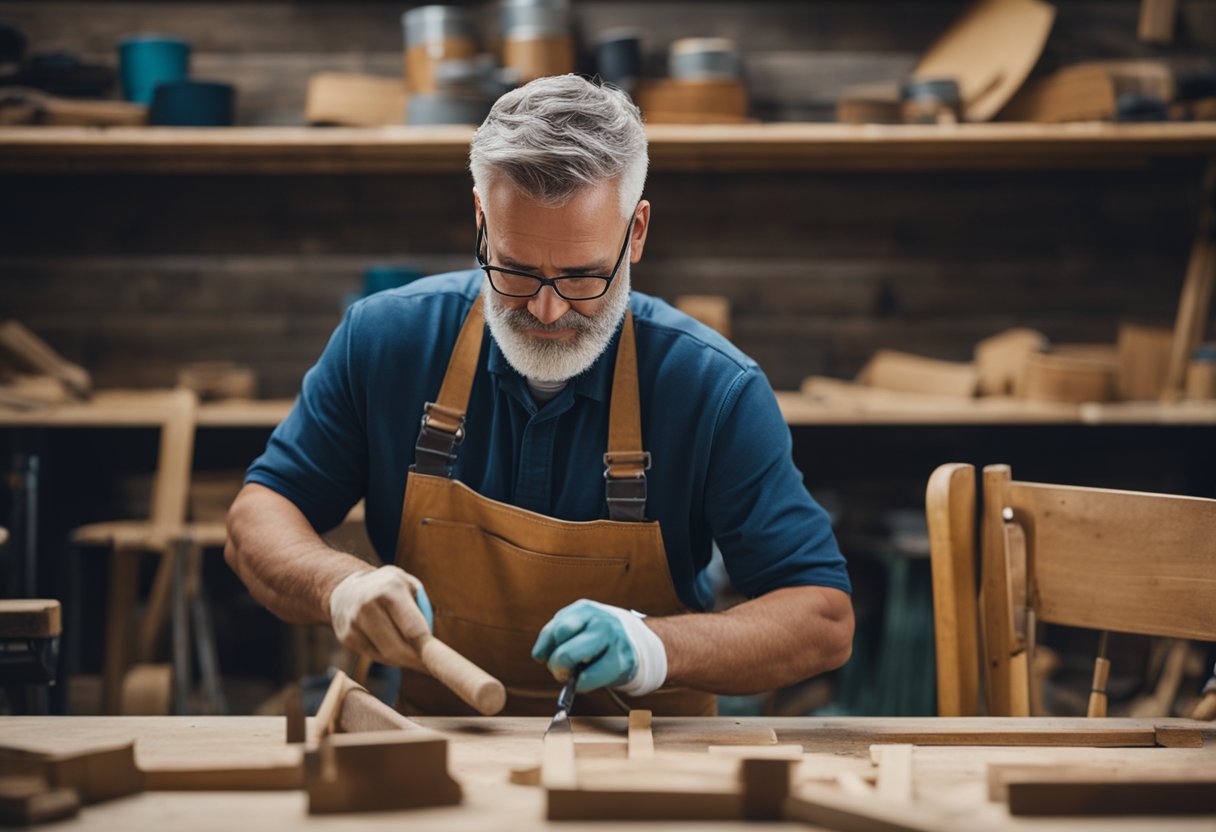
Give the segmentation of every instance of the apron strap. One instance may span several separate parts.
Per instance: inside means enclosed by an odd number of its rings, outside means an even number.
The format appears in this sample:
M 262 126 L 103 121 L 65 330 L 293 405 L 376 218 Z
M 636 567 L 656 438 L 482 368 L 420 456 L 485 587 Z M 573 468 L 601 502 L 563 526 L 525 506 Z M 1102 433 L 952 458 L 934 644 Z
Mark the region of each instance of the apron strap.
M 651 466 L 651 454 L 642 450 L 641 425 L 635 334 L 632 312 L 627 309 L 618 346 L 611 397 L 608 452 L 603 455 L 606 498 L 610 520 L 644 522 L 647 496 L 646 472 Z M 480 354 L 484 330 L 483 298 L 479 295 L 468 312 L 453 350 L 437 401 L 426 403 L 416 444 L 415 461 L 410 470 L 417 473 L 452 478 L 457 446 L 463 441 L 465 417 Z
M 647 496 L 646 472 L 651 466 L 651 454 L 642 450 L 641 421 L 634 321 L 631 310 L 627 310 L 620 336 L 615 366 L 610 408 L 608 451 L 603 457 L 606 498 L 611 521 L 645 522 L 645 508 Z
M 421 474 L 452 477 L 456 456 L 456 448 L 465 438 L 464 426 L 469 398 L 479 359 L 484 331 L 483 302 L 482 296 L 478 295 L 467 315 L 459 334 L 436 402 L 429 402 L 425 404 L 416 446 L 415 462 L 410 470 Z

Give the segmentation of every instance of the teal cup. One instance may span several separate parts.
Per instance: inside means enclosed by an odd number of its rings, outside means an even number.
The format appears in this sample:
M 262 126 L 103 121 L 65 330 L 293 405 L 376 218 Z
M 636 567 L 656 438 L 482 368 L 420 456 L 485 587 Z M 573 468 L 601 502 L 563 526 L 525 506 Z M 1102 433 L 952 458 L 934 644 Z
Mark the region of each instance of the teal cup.
M 163 83 L 187 80 L 189 72 L 190 45 L 181 39 L 161 35 L 139 35 L 124 39 L 118 45 L 121 83 L 126 100 L 146 105 L 151 105 L 156 87 Z

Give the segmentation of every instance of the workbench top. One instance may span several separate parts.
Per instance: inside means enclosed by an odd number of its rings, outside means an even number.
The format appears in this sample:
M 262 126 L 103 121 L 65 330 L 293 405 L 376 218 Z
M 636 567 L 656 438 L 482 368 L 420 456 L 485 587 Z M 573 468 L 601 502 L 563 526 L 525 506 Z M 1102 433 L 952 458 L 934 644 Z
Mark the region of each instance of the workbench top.
M 860 718 L 655 718 L 654 735 L 657 752 L 703 750 L 709 744 L 753 743 L 770 728 L 781 743 L 799 743 L 816 763 L 864 772 L 869 766 L 869 745 L 876 741 L 894 742 L 897 734 L 951 730 L 1055 730 L 1106 727 L 1137 728 L 1167 725 L 1203 729 L 1207 745 L 1200 749 L 1171 748 L 917 747 L 913 761 L 917 800 L 931 801 L 975 822 L 975 829 L 1094 830 L 1216 830 L 1216 819 L 1199 817 L 1170 818 L 1012 819 L 1003 804 L 987 802 L 985 773 L 987 762 L 1110 762 L 1150 770 L 1167 756 L 1171 766 L 1188 765 L 1198 772 L 1216 771 L 1216 724 L 1176 720 Z M 545 826 L 545 793 L 538 787 L 513 785 L 507 780 L 510 770 L 540 763 L 545 718 L 422 718 L 421 723 L 450 737 L 450 771 L 462 782 L 466 796 L 461 806 L 392 813 L 308 817 L 304 792 L 151 792 L 85 807 L 78 818 L 56 825 L 55 829 L 180 830 L 209 829 L 274 831 L 303 828 L 400 829 L 404 827 L 449 830 L 529 829 Z M 58 752 L 135 738 L 137 759 L 144 770 L 226 763 L 240 765 L 291 763 L 302 752 L 284 743 L 285 720 L 272 717 L 0 717 L 0 743 Z M 577 747 L 598 743 L 606 753 L 611 745 L 625 746 L 625 718 L 574 718 Z M 588 826 L 598 832 L 639 828 L 704 829 L 706 824 L 595 823 Z M 768 829 L 809 829 L 804 824 L 764 824 Z M 712 827 L 725 832 L 745 825 L 725 822 Z

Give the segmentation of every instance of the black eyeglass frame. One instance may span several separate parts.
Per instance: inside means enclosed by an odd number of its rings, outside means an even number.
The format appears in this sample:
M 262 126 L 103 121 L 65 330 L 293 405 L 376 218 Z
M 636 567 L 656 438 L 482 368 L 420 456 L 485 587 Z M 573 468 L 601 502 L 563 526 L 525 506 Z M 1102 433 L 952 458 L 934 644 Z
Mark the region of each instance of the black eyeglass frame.
M 631 215 L 621 248 L 611 273 L 606 275 L 598 274 L 579 274 L 548 278 L 528 272 L 492 265 L 487 262 L 488 250 L 487 222 L 483 213 L 482 221 L 478 226 L 475 254 L 478 265 L 486 274 L 494 291 L 507 297 L 518 298 L 534 298 L 546 285 L 551 286 L 557 295 L 565 300 L 577 302 L 598 299 L 607 293 L 623 262 L 631 239 L 637 210 L 636 206 Z M 537 281 L 537 287 L 533 292 L 526 294 L 519 294 L 504 292 L 496 286 L 492 272 L 529 278 Z M 560 286 L 561 281 L 575 280 L 595 279 L 603 281 L 603 289 L 596 295 L 585 297 L 570 297 L 563 293 Z M 482 254 L 483 244 L 486 250 L 486 256 Z

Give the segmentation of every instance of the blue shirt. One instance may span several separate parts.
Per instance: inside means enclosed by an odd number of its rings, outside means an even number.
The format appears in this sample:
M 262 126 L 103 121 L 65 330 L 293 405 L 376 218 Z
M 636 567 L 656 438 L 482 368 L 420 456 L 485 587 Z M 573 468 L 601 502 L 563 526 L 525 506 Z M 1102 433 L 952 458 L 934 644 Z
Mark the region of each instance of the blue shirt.
M 791 438 L 768 381 L 756 364 L 721 336 L 658 299 L 634 292 L 629 300 L 635 320 L 643 443 L 654 459 L 648 478 L 647 518 L 659 521 L 675 589 L 684 604 L 700 611 L 712 606 L 712 591 L 701 577 L 717 540 L 733 587 L 750 598 L 786 586 L 819 585 L 851 591 L 848 576 L 825 511 L 810 497 L 791 458 Z M 316 365 L 306 374 L 298 401 L 248 472 L 247 481 L 265 485 L 292 501 L 318 531 L 334 527 L 360 498 L 365 498 L 369 537 L 383 560 L 393 562 L 405 487 L 424 404 L 437 397 L 459 329 L 484 280 L 479 269 L 436 276 L 374 295 L 351 306 Z M 603 475 L 617 335 L 597 362 L 541 408 L 534 403 L 525 379 L 510 366 L 492 337 L 484 338 L 456 468 L 458 479 L 482 495 L 563 520 L 582 521 L 607 518 Z

